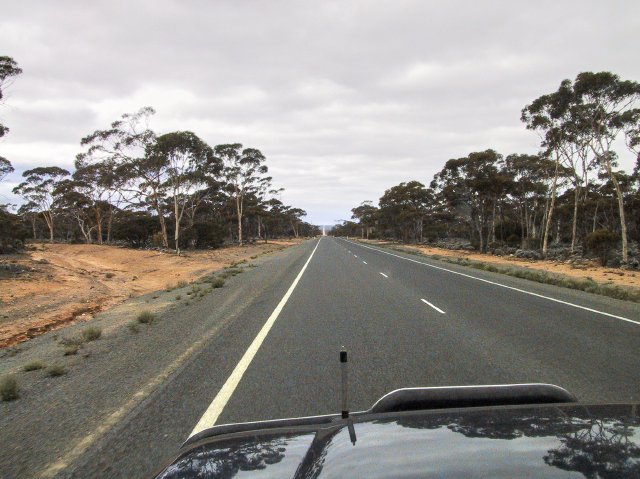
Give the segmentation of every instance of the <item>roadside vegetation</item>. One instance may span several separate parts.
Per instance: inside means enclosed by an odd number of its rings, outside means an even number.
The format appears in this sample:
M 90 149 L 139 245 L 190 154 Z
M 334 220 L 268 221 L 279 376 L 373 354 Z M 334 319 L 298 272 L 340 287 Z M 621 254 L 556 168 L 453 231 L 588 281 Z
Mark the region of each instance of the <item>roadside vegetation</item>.
M 602 264 L 636 269 L 640 267 L 638 244 L 640 240 L 640 83 L 623 79 L 610 72 L 583 72 L 573 80 L 563 80 L 557 90 L 541 96 L 522 108 L 521 117 L 525 127 L 540 137 L 540 152 L 536 155 L 515 153 L 504 156 L 493 149 L 472 152 L 465 156 L 448 160 L 427 186 L 419 181 L 404 182 L 387 189 L 376 204 L 366 201 L 352 209 L 352 221 L 344 221 L 333 230 L 334 235 L 384 239 L 500 255 L 539 259 L 598 258 Z M 626 172 L 618 168 L 618 159 L 624 155 L 637 158 L 634 171 Z
M 390 249 L 449 263 L 468 267 L 480 270 L 503 274 L 536 282 L 553 285 L 619 299 L 640 303 L 640 288 L 627 287 L 619 285 L 598 282 L 590 277 L 578 278 L 533 268 L 522 267 L 472 260 L 462 257 L 433 254 L 426 254 L 411 248 L 399 246 L 391 246 Z
M 26 372 L 34 371 L 43 369 L 47 366 L 41 361 L 36 360 L 28 363 L 22 369 Z
M 15 400 L 19 398 L 19 389 L 17 380 L 14 375 L 8 375 L 0 378 L 0 399 L 3 401 L 11 401 Z
M 282 203 L 278 198 L 283 189 L 274 188 L 263 153 L 259 149 L 229 142 L 212 147 L 192 131 L 155 132 L 149 126 L 155 111 L 152 107 L 144 107 L 136 112 L 126 113 L 103 129 L 90 132 L 82 138 L 72 171 L 56 166 L 42 166 L 22 171 L 22 181 L 12 190 L 25 201 L 14 214 L 6 204 L 0 208 L 0 253 L 18 250 L 26 239 L 110 244 L 115 243 L 136 247 L 154 247 L 174 250 L 178 254 L 189 248 L 218 248 L 225 242 L 241 244 L 281 237 L 313 236 L 319 233 L 318 228 L 304 221 L 305 210 Z M 12 58 L 4 56 L 0 58 L 0 100 L 3 85 L 23 72 Z M 15 171 L 10 160 L 0 157 L 0 181 Z M 0 137 L 9 129 L 0 124 Z M 115 273 L 109 272 L 106 279 L 115 278 Z

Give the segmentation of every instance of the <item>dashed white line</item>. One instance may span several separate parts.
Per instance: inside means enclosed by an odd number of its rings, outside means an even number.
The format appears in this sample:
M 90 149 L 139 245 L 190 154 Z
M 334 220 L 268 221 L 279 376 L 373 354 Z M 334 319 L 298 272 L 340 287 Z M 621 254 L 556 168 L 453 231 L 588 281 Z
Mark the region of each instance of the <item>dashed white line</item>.
M 562 304 L 591 312 L 609 317 L 615 318 L 620 320 L 638 325 L 640 325 L 640 321 L 636 321 L 620 316 L 579 305 L 518 288 L 506 285 L 449 269 L 408 258 L 395 254 L 365 245 L 359 244 L 362 247 L 408 261 L 451 273 L 504 288 L 548 300 Z
M 238 363 L 227 380 L 196 425 L 190 435 L 190 437 L 205 429 L 214 425 L 259 349 L 266 337 L 297 285 L 315 253 L 321 240 L 320 239 L 313 250 L 311 254 L 293 282 L 275 309 L 271 314 Z
M 357 258 L 358 256 L 354 254 L 354 257 Z
M 386 278 L 387 278 L 389 277 L 385 274 L 381 272 L 379 274 Z
M 362 262 L 365 264 L 369 264 L 367 262 L 363 260 Z
M 422 298 L 421 299 L 422 303 L 423 302 L 438 312 L 442 314 L 445 314 L 445 312 L 431 303 L 426 300 Z

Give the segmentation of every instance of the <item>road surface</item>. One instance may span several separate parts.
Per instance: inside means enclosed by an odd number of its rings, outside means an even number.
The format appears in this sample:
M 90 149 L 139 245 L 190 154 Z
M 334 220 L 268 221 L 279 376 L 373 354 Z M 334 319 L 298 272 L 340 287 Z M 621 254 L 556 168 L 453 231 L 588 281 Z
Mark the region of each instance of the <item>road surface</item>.
M 350 353 L 350 410 L 366 410 L 383 394 L 401 387 L 547 382 L 563 386 L 585 402 L 640 401 L 640 305 L 439 262 L 338 238 L 323 237 L 284 252 L 274 266 L 268 262 L 241 278 L 251 283 L 250 274 L 262 275 L 262 288 L 247 299 L 241 311 L 197 350 L 186 362 L 113 427 L 99 437 L 59 471 L 61 477 L 145 477 L 161 466 L 192 432 L 208 425 L 340 412 L 338 352 L 343 345 Z

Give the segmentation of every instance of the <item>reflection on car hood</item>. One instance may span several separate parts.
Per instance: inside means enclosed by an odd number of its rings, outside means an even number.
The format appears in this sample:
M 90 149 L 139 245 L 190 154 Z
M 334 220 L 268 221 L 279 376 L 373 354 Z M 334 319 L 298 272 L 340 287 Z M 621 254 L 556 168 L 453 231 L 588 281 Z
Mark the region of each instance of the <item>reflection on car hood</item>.
M 640 420 L 637 415 L 637 405 L 584 406 L 575 404 L 566 406 L 477 408 L 464 410 L 433 411 L 359 416 L 349 420 L 336 420 L 328 424 L 260 429 L 205 438 L 192 445 L 158 476 L 164 479 L 194 477 L 259 477 L 342 478 L 346 477 L 393 478 L 435 477 L 442 478 L 475 477 L 547 477 L 640 478 Z

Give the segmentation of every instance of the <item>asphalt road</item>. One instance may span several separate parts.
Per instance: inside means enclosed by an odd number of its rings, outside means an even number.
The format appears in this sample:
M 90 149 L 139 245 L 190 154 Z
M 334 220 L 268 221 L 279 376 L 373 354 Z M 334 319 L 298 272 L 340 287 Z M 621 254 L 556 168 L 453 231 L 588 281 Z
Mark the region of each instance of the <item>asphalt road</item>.
M 640 309 L 639 305 L 448 264 L 325 236 L 283 253 L 276 266 L 266 265 L 246 274 L 246 281 L 251 282 L 250 274 L 261 275 L 261 286 L 214 336 L 175 373 L 61 473 L 61 477 L 147 477 L 174 453 L 207 411 L 253 342 L 275 310 L 281 310 L 246 368 L 240 371 L 237 386 L 223 403 L 217 424 L 340 412 L 338 352 L 343 345 L 350 352 L 350 410 L 368 409 L 382 394 L 403 387 L 534 382 L 549 382 L 565 387 L 586 402 L 611 402 L 640 401 Z

